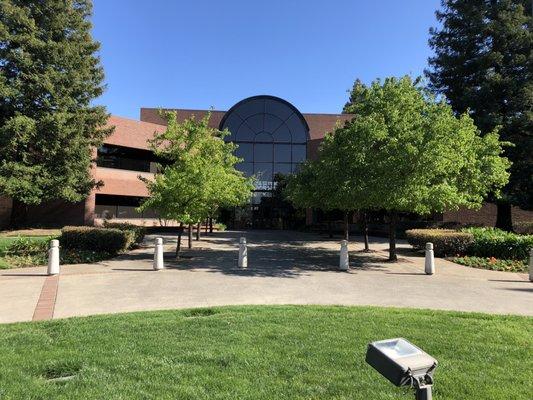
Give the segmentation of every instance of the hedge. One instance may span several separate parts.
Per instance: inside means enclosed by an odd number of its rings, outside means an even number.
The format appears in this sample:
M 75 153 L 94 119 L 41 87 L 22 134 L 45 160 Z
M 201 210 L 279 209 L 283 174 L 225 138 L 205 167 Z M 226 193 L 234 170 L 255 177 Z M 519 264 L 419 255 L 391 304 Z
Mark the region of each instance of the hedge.
M 126 250 L 132 246 L 135 242 L 135 233 L 131 230 L 123 230 L 112 228 L 105 228 L 82 226 L 68 226 L 61 229 L 62 234 L 59 240 L 62 247 L 69 249 L 73 249 L 88 250 L 100 252 L 115 253 Z
M 434 247 L 434 254 L 439 257 L 463 255 L 474 241 L 474 236 L 468 232 L 460 232 L 448 229 L 414 229 L 406 231 L 407 242 L 416 249 L 424 249 L 427 242 L 433 243 Z
M 519 235 L 514 233 L 508 232 L 493 228 L 466 228 L 461 232 L 472 234 L 474 239 L 473 243 L 471 243 L 467 251 L 468 255 L 480 257 L 493 257 L 501 259 L 524 260 L 528 258 L 530 249 L 533 248 L 533 235 Z
M 134 243 L 139 245 L 143 241 L 145 234 L 145 228 L 141 226 L 134 225 L 129 223 L 125 223 L 115 222 L 104 221 L 104 227 L 109 228 L 118 229 L 122 231 L 132 231 L 134 235 Z

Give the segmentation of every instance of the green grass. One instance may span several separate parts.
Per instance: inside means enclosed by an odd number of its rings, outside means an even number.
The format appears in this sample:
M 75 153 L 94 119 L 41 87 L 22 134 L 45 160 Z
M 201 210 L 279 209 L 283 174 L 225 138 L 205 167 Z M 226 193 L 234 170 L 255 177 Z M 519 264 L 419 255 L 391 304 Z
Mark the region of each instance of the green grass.
M 395 388 L 364 362 L 366 346 L 370 341 L 401 336 L 415 343 L 440 361 L 435 376 L 434 399 L 529 399 L 533 389 L 533 319 L 524 317 L 496 316 L 463 313 L 357 307 L 230 307 L 190 310 L 139 313 L 6 325 L 0 326 L 0 398 L 5 399 L 314 399 L 413 399 L 410 390 Z M 54 381 L 49 379 L 74 375 L 69 381 Z

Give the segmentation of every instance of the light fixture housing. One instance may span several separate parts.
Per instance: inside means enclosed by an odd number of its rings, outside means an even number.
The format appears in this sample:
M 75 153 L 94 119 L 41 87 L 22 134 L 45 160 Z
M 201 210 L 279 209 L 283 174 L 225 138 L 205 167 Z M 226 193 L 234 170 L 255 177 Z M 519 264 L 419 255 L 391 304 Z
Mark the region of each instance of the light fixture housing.
M 403 338 L 397 338 L 373 342 L 368 345 L 365 361 L 396 386 L 410 386 L 417 387 L 427 384 L 431 386 L 433 373 L 437 365 L 437 360 L 419 348 Z

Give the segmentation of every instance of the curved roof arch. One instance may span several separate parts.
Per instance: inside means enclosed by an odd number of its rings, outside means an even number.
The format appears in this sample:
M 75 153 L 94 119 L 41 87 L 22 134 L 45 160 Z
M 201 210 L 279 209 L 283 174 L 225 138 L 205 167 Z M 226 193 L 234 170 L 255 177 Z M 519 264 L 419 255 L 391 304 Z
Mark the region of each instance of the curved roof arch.
M 297 108 L 287 101 L 278 97 L 267 95 L 259 95 L 246 98 L 238 102 L 227 111 L 220 122 L 219 129 L 223 130 L 232 126 L 234 131 L 230 130 L 234 141 L 238 135 L 238 131 L 243 127 L 257 135 L 266 132 L 275 137 L 275 133 L 281 128 L 291 132 L 292 137 L 289 141 L 293 141 L 301 142 L 310 140 L 309 127 L 306 120 Z M 298 136 L 302 139 L 298 140 L 293 138 Z M 302 138 L 302 134 L 306 138 Z

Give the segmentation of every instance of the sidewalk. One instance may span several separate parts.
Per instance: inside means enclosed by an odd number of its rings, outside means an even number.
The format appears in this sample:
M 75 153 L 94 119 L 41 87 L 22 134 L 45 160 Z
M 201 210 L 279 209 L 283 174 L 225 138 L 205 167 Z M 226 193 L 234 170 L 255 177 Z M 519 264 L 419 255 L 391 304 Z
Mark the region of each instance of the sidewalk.
M 411 252 L 406 244 L 399 244 L 400 258 L 398 263 L 386 262 L 387 239 L 371 238 L 371 254 L 362 252 L 361 238 L 352 238 L 350 245 L 350 272 L 337 272 L 339 240 L 329 240 L 316 234 L 282 231 L 251 231 L 246 233 L 232 232 L 220 232 L 193 243 L 195 248 L 184 253 L 184 258 L 177 262 L 173 258 L 174 238 L 165 237 L 165 254 L 167 270 L 152 271 L 153 243 L 154 237 L 148 237 L 146 241 L 148 247 L 136 250 L 112 260 L 100 263 L 62 266 L 55 301 L 51 303 L 50 284 L 44 267 L 7 270 L 0 271 L 0 322 L 30 321 L 37 314 L 45 317 L 47 309 L 54 318 L 133 311 L 238 304 L 325 304 L 392 306 L 509 314 L 533 315 L 533 288 L 526 275 L 468 268 L 440 259 L 436 259 L 436 275 L 426 276 L 423 271 L 424 259 Z M 236 268 L 238 241 L 240 235 L 246 235 L 249 246 L 247 271 Z

